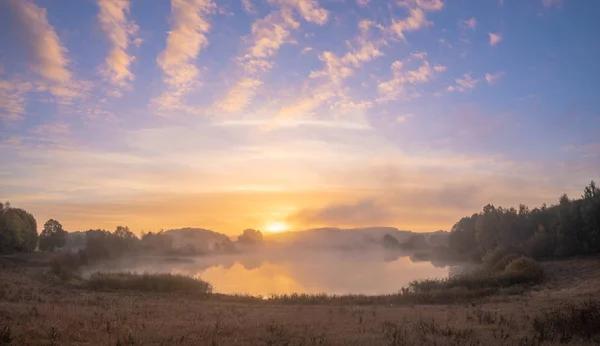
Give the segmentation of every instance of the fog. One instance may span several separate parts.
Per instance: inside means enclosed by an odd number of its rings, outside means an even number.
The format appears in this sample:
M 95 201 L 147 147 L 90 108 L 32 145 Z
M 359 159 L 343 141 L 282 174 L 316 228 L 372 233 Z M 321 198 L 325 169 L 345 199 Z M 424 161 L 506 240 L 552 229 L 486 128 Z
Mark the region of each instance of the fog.
M 436 266 L 426 261 L 414 261 L 406 254 L 392 253 L 382 249 L 341 250 L 331 249 L 305 249 L 280 246 L 254 249 L 245 252 L 230 254 L 217 254 L 189 257 L 134 257 L 117 261 L 105 262 L 89 268 L 87 274 L 97 271 L 127 271 L 139 273 L 178 273 L 200 278 L 211 283 L 214 287 L 214 291 L 219 293 L 261 295 L 300 293 L 355 294 L 383 294 L 394 293 L 413 280 L 448 276 L 448 267 Z

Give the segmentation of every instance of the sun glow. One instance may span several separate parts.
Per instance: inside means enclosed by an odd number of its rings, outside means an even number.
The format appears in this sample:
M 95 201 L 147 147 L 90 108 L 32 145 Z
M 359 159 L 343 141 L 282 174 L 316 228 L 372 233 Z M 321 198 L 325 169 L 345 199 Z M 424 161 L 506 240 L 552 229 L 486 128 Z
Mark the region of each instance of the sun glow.
M 272 233 L 276 233 L 283 232 L 289 229 L 288 225 L 284 222 L 272 222 L 268 224 L 267 224 L 265 228 L 266 231 Z

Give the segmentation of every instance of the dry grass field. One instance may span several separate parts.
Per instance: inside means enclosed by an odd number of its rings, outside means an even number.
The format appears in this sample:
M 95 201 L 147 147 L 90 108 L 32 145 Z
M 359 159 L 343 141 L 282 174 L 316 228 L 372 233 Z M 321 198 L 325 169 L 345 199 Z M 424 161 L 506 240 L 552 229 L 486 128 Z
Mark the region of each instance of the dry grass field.
M 384 299 L 364 300 L 355 305 L 352 299 L 289 299 L 263 300 L 217 295 L 192 295 L 184 293 L 158 293 L 127 289 L 114 290 L 87 286 L 73 281 L 65 282 L 50 273 L 48 255 L 32 255 L 0 258 L 0 345 L 296 345 L 541 345 L 570 344 L 595 345 L 600 342 L 600 303 L 591 299 L 600 294 L 600 257 L 544 263 L 545 281 L 534 288 L 503 290 L 490 296 L 438 304 L 392 303 Z

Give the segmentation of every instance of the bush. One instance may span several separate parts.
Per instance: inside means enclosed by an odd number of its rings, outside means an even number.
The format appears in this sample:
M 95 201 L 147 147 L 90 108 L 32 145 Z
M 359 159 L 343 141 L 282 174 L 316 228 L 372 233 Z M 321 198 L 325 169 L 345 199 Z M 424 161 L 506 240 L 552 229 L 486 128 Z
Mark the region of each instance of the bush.
M 515 285 L 538 283 L 543 277 L 543 271 L 538 262 L 526 257 L 519 257 L 509 262 L 504 271 L 495 272 L 483 270 L 472 273 L 453 276 L 447 278 L 427 279 L 410 282 L 408 286 L 409 291 L 417 293 L 427 293 L 454 289 L 459 288 L 470 290 L 493 289 L 497 290 L 501 288 L 508 287 Z M 502 266 L 502 261 L 508 261 L 512 256 L 507 254 L 506 259 L 499 260 L 495 265 Z
M 489 251 L 483 256 L 482 261 L 482 267 L 486 270 L 492 270 L 497 263 L 506 256 L 510 254 L 510 252 L 505 249 L 499 247 Z
M 511 253 L 506 255 L 501 259 L 495 263 L 493 267 L 491 269 L 492 272 L 500 272 L 504 271 L 507 265 L 516 259 L 518 259 L 520 256 L 514 253 Z
M 81 266 L 87 264 L 87 259 L 83 251 L 80 251 L 76 253 L 65 253 L 54 259 L 51 263 L 50 267 L 52 273 L 56 275 L 61 279 L 66 281 L 70 279 L 79 275 L 79 270 Z
M 91 275 L 87 283 L 89 287 L 99 290 L 127 290 L 157 292 L 204 294 L 212 293 L 213 288 L 211 284 L 202 280 L 179 274 L 161 273 L 152 274 L 148 273 L 141 274 L 125 272 L 98 272 Z
M 540 280 L 543 276 L 543 270 L 540 264 L 534 260 L 528 257 L 522 256 L 509 263 L 506 267 L 504 271 L 505 274 L 511 276 L 517 276 L 521 277 L 530 278 L 533 280 Z

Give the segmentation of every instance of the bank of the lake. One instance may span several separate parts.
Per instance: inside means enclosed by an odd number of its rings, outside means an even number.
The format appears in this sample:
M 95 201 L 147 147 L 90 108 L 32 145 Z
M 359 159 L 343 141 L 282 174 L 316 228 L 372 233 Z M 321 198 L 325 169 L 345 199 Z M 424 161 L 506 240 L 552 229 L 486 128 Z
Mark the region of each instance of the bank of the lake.
M 367 304 L 358 304 L 351 300 L 339 300 L 324 304 L 315 300 L 295 305 L 290 300 L 261 300 L 219 295 L 205 296 L 117 289 L 99 290 L 60 280 L 51 273 L 46 256 L 34 255 L 1 258 L 0 283 L 0 340 L 8 345 L 99 345 L 199 345 L 401 345 L 453 344 L 458 345 L 530 345 L 563 343 L 580 344 L 598 344 L 599 304 L 587 300 L 600 294 L 600 259 L 596 257 L 541 263 L 546 277 L 543 282 L 520 292 L 502 292 L 452 303 L 439 302 L 394 304 L 375 300 Z M 588 319 L 580 320 L 583 312 Z

